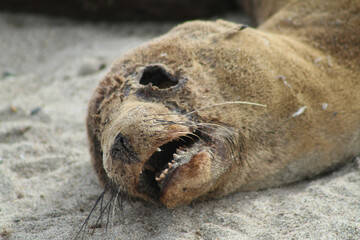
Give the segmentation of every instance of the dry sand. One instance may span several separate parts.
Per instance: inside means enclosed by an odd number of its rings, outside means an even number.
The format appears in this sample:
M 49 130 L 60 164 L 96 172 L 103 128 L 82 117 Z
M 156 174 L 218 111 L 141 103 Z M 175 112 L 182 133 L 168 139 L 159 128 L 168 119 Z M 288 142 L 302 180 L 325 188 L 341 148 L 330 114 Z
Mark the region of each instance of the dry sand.
M 114 59 L 132 48 L 169 29 L 173 24 L 137 24 L 81 23 L 68 20 L 38 17 L 23 15 L 17 16 L 1 13 L 0 18 L 0 103 L 0 239 L 73 239 L 102 190 L 90 164 L 84 122 L 88 100 L 91 93 Z M 91 236 L 88 229 L 84 239 L 360 239 L 360 161 L 355 161 L 334 172 L 312 180 L 277 189 L 256 192 L 238 193 L 219 199 L 170 210 L 163 207 L 141 202 L 123 204 L 123 211 L 113 214 L 107 230 L 103 227 L 96 230 Z M 100 212 L 96 211 L 90 221 L 93 225 Z

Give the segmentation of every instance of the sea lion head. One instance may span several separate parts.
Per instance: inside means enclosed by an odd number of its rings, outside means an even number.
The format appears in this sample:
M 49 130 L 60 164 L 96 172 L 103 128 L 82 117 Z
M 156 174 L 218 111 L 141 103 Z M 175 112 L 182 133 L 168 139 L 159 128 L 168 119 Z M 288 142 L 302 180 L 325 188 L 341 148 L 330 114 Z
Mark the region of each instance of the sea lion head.
M 111 181 L 120 189 L 131 196 L 153 201 L 159 201 L 168 207 L 173 207 L 179 204 L 188 204 L 194 200 L 215 196 L 218 187 L 235 165 L 240 165 L 245 143 L 238 123 L 241 118 L 246 122 L 252 120 L 245 117 L 254 112 L 254 106 L 235 107 L 230 105 L 221 107 L 211 107 L 223 102 L 241 100 L 242 96 L 234 91 L 242 91 L 242 88 L 234 88 L 234 76 L 230 76 L 238 60 L 234 61 L 231 46 L 227 49 L 219 42 L 218 37 L 228 37 L 228 31 L 239 30 L 236 24 L 218 23 L 194 22 L 185 24 L 176 28 L 166 35 L 137 48 L 115 62 L 111 70 L 101 82 L 94 94 L 90 103 L 88 119 L 88 131 L 94 166 L 102 182 Z M 223 54 L 219 48 L 228 53 Z M 215 37 L 209 37 L 212 33 Z M 247 68 L 257 67 L 254 65 Z
M 215 22 L 194 21 L 177 26 L 168 33 L 133 50 L 118 59 L 95 91 L 90 101 L 87 122 L 88 136 L 93 165 L 102 183 L 107 186 L 115 186 L 117 191 L 125 192 L 130 196 L 161 203 L 169 207 L 214 197 L 219 197 L 235 191 L 255 190 L 284 185 L 312 177 L 331 169 L 339 163 L 358 153 L 357 119 L 348 116 L 357 116 L 358 106 L 356 73 L 344 68 L 354 69 L 356 44 L 355 33 L 357 17 L 347 10 L 338 15 L 328 10 L 329 6 L 338 6 L 338 1 L 327 4 L 296 1 L 292 4 L 287 4 L 282 13 L 276 14 L 257 29 L 220 20 Z M 352 19 L 350 25 L 334 28 L 333 23 L 339 19 Z M 324 12 L 322 21 L 310 14 L 314 5 Z M 331 40 L 335 36 L 345 36 L 345 45 Z M 333 65 L 330 55 L 335 57 Z M 318 26 L 324 26 L 321 32 Z
M 158 200 L 167 206 L 172 207 L 178 204 L 187 204 L 214 189 L 219 178 L 228 168 L 227 164 L 223 164 L 224 156 L 229 155 L 230 150 L 224 141 L 227 134 L 230 139 L 230 133 L 225 131 L 214 124 L 210 126 L 209 121 L 190 111 L 190 103 L 186 104 L 187 98 L 194 94 L 187 86 L 188 78 L 177 76 L 164 66 L 159 64 L 143 66 L 134 79 L 124 82 L 124 94 L 113 93 L 112 99 L 102 105 L 101 115 L 100 144 L 101 142 L 103 167 L 108 178 L 131 196 L 141 197 L 150 200 Z

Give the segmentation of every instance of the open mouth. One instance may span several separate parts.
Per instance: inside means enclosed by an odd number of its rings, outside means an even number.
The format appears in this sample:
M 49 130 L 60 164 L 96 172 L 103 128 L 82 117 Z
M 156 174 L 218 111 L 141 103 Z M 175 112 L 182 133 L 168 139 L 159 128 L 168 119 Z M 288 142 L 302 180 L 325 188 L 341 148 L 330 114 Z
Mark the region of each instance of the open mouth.
M 159 147 L 145 163 L 142 170 L 138 184 L 138 190 L 143 193 L 154 199 L 158 198 L 160 192 L 167 180 L 176 169 L 176 168 L 185 163 L 189 162 L 192 156 L 197 153 L 197 147 L 193 147 L 202 143 L 203 143 L 201 133 L 197 131 L 193 132 L 195 133 L 185 135 L 175 140 L 169 142 Z

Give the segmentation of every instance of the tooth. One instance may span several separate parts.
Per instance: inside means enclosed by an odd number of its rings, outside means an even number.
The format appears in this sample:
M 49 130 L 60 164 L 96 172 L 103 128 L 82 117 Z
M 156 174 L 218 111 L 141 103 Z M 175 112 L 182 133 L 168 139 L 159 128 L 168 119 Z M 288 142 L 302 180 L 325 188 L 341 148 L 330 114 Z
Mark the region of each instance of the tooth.
M 165 168 L 167 169 L 163 170 L 163 173 L 166 175 L 167 174 L 169 169 Z
M 185 152 L 179 149 L 177 149 L 176 152 L 177 154 L 181 154 Z
M 158 147 L 156 150 L 157 152 L 161 152 L 162 151 L 161 148 Z
M 176 154 L 173 154 L 174 159 L 176 160 L 180 158 L 180 156 Z
M 168 162 L 168 167 L 170 168 L 174 165 L 172 163 Z
M 155 177 L 155 180 L 158 181 L 162 180 L 163 179 L 159 177 Z
M 165 178 L 166 175 L 163 173 L 161 173 L 160 177 L 161 179 Z

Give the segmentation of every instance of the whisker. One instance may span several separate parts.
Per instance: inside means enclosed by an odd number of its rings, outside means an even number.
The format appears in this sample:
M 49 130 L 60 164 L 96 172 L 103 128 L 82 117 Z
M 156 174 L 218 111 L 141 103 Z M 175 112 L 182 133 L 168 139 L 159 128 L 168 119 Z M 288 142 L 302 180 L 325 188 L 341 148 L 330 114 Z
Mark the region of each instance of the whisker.
M 154 126 L 170 126 L 175 124 L 180 125 L 186 126 L 190 128 L 194 128 L 200 133 L 206 135 L 211 138 L 221 141 L 225 140 L 228 144 L 230 153 L 234 160 L 241 158 L 240 154 L 237 154 L 238 151 L 235 146 L 237 145 L 237 137 L 236 137 L 233 129 L 229 127 L 220 124 L 208 122 L 203 123 L 201 122 L 197 122 L 189 120 L 185 121 L 164 120 L 162 119 L 153 118 L 151 119 L 147 119 L 155 122 Z M 254 105 L 263 107 L 267 107 L 266 105 L 254 103 L 246 102 L 241 102 L 238 101 L 234 102 L 228 102 L 216 104 L 195 110 L 183 115 L 189 115 L 202 110 L 212 107 L 217 106 L 221 106 L 227 104 L 243 104 Z M 191 135 L 197 138 L 201 139 L 202 138 L 193 132 L 179 132 L 174 129 L 174 134 L 184 133 L 187 135 L 179 137 L 181 139 L 185 137 L 193 140 L 195 139 L 189 135 Z M 155 115 L 174 115 L 172 114 L 152 114 Z M 213 130 L 219 130 L 216 135 Z M 167 132 L 171 134 L 171 130 Z M 164 132 L 159 131 L 160 134 Z
M 120 192 L 119 192 L 116 198 L 117 200 L 118 206 L 122 214 L 123 209 L 123 205 L 121 204 L 123 204 L 122 197 L 118 197 Z
M 235 152 L 235 143 L 232 138 L 231 138 L 227 136 L 226 135 L 225 139 L 228 143 L 230 147 L 231 154 L 233 157 L 233 159 L 236 159 Z
M 180 137 L 181 140 L 185 142 L 186 141 L 181 138 L 188 138 L 192 140 L 193 141 L 195 141 L 193 137 L 192 139 L 192 136 L 197 137 L 195 138 L 201 139 L 199 136 L 194 133 L 189 133 L 185 135 Z
M 95 203 L 87 217 L 82 225 L 80 229 L 75 237 L 76 240 L 78 238 L 80 233 L 81 233 L 83 229 L 87 227 L 89 221 L 92 214 L 96 208 L 100 201 L 102 201 L 106 192 L 110 189 L 111 184 L 109 183 L 107 183 L 103 191 L 95 202 Z M 84 238 L 84 234 L 83 233 L 82 239 Z
M 177 113 L 158 114 L 154 114 L 144 115 L 146 117 L 150 116 L 154 116 L 159 115 L 159 116 L 172 115 L 190 115 L 196 112 L 210 108 L 215 107 L 231 104 L 251 105 L 254 106 L 265 107 L 266 109 L 267 105 L 258 103 L 251 102 L 245 101 L 228 101 L 226 102 L 218 103 L 207 106 L 197 109 L 194 110 L 185 114 Z
M 196 112 L 210 108 L 214 107 L 221 106 L 229 104 L 237 104 L 250 105 L 264 107 L 265 107 L 266 109 L 267 105 L 257 103 L 242 101 L 228 101 L 230 102 L 226 102 L 214 104 L 204 107 L 200 108 L 185 114 L 186 115 L 190 115 Z
M 104 208 L 103 210 L 102 208 L 102 210 L 99 217 L 98 218 L 95 224 L 95 226 L 99 224 L 100 220 L 100 218 L 101 220 L 104 213 L 113 199 L 114 198 L 113 194 L 110 198 L 110 199 L 106 204 Z M 95 229 L 95 227 L 92 232 L 92 234 L 94 233 Z
M 185 123 L 177 122 L 170 122 L 166 123 L 161 123 L 151 125 L 153 126 L 165 126 L 178 125 L 182 125 L 186 126 L 188 125 L 184 122 Z
M 108 211 L 107 215 L 106 226 L 105 228 L 107 232 L 109 222 L 111 209 L 113 205 L 112 200 L 113 202 L 113 196 L 112 196 L 109 202 L 110 202 Z
M 162 122 L 162 123 L 165 122 L 168 124 L 155 124 L 152 126 L 167 125 L 172 125 L 176 124 L 185 126 L 190 127 L 196 127 L 201 126 L 209 128 L 214 129 L 215 127 L 222 128 L 227 131 L 229 132 L 233 132 L 231 131 L 222 125 L 213 123 L 198 123 L 193 121 L 181 122 L 168 121 L 164 120 L 158 120 Z M 157 121 L 157 119 L 154 120 Z
M 232 134 L 233 132 L 233 131 L 229 129 L 229 128 L 219 124 L 211 123 L 198 123 L 199 126 L 206 127 L 210 129 L 216 129 L 221 128 L 221 129 L 226 131 L 227 133 Z
M 208 129 L 212 130 L 217 129 L 221 129 L 229 135 L 233 135 L 233 130 L 232 130 L 225 126 L 219 124 L 213 123 L 201 123 L 193 121 L 181 122 L 168 121 L 167 120 L 168 124 L 156 124 L 153 126 L 162 125 L 171 125 L 176 124 L 186 126 L 190 128 L 196 128 L 196 130 L 214 139 L 221 140 L 224 138 L 222 137 L 215 137 L 210 131 L 210 133 L 204 130 L 204 129 Z M 172 132 L 177 134 L 182 133 L 188 135 L 192 134 L 198 138 L 201 138 L 192 132 L 181 132 L 174 130 L 172 131 L 168 131 L 168 133 L 172 133 Z M 161 134 L 163 134 L 163 131 L 157 131 Z M 165 120 L 161 120 L 159 121 L 166 122 L 166 120 Z M 155 121 L 158 119 L 154 119 Z M 186 136 L 184 137 L 188 137 L 190 136 Z
M 119 222 L 120 223 L 122 223 L 123 222 L 121 218 L 120 217 L 121 214 L 123 214 L 122 203 L 122 198 L 120 197 L 121 198 L 117 198 L 118 207 L 120 212 L 120 214 L 117 214 Z
M 103 206 L 103 202 L 104 198 L 102 198 L 100 204 L 100 213 L 102 212 Z M 99 215 L 102 216 L 101 214 Z

